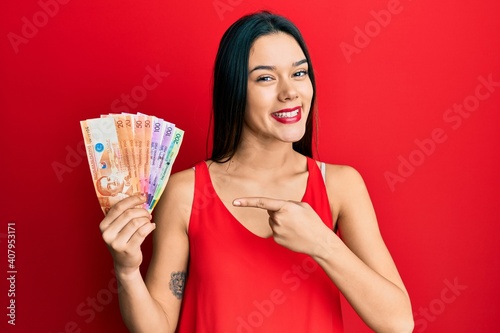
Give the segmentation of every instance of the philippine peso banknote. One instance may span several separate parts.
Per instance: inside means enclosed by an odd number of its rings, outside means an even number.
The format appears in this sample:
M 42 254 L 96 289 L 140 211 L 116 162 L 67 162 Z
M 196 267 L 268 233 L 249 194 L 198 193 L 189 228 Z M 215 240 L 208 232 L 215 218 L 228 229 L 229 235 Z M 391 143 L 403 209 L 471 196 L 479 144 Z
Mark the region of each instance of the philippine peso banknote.
M 172 166 L 178 153 L 185 132 L 177 128 L 174 124 L 157 117 L 144 114 L 111 114 L 101 116 L 101 118 L 89 119 L 80 122 L 84 138 L 89 165 L 95 190 L 102 209 L 105 214 L 119 201 L 131 195 L 142 194 L 148 198 L 144 206 L 149 212 L 153 210 L 165 187 L 170 175 Z
M 152 170 L 151 174 L 148 194 L 147 199 L 147 203 L 150 205 L 152 202 L 156 190 L 160 183 L 160 176 L 165 164 L 175 128 L 176 128 L 174 124 L 168 122 L 164 122 L 165 127 L 160 139 L 155 160 L 151 160 L 152 166 Z
M 184 131 L 176 127 L 173 132 L 173 138 L 170 143 L 169 148 L 159 175 L 159 180 L 152 198 L 151 202 L 149 202 L 149 209 L 153 210 L 165 188 L 171 173 L 173 163 L 179 151 L 184 135 Z

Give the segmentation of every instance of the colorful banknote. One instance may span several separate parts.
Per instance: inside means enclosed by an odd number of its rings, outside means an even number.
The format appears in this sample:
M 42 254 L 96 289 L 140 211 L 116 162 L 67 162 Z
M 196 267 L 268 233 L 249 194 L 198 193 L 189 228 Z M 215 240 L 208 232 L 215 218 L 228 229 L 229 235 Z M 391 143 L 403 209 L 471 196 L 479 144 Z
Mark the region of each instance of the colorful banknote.
M 167 184 L 173 164 L 177 156 L 185 133 L 173 124 L 160 118 L 144 114 L 137 114 L 115 114 L 103 115 L 99 118 L 84 120 L 80 122 L 85 143 L 88 160 L 94 186 L 101 208 L 105 214 L 119 201 L 131 195 L 142 194 L 148 198 L 144 206 L 148 211 L 152 212 Z

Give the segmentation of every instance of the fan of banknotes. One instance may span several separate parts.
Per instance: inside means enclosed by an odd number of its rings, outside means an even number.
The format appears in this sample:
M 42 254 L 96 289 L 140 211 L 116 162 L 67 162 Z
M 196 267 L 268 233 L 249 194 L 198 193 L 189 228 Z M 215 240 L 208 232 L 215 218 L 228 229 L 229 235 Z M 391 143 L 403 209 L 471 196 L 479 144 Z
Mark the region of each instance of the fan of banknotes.
M 88 119 L 80 122 L 84 138 L 88 160 L 96 193 L 103 211 L 106 215 L 112 206 L 122 199 L 135 194 L 142 194 L 148 198 L 144 206 L 151 213 L 165 188 L 171 172 L 172 166 L 179 151 L 184 135 L 184 131 L 178 128 L 174 124 L 153 116 L 139 113 L 137 114 L 116 114 L 102 115 L 101 118 Z

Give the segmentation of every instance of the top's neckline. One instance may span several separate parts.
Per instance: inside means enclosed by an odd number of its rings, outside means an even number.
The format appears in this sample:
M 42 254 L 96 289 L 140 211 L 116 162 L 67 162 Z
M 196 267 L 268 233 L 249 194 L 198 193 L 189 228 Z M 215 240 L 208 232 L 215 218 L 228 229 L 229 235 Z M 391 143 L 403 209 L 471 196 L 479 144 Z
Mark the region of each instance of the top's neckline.
M 209 183 L 210 189 L 214 195 L 214 199 L 221 205 L 226 212 L 236 224 L 251 236 L 264 240 L 269 240 L 274 238 L 272 234 L 267 237 L 263 237 L 256 234 L 251 231 L 242 224 L 234 215 L 228 208 L 220 198 L 219 194 L 217 192 L 214 187 L 208 167 L 206 163 L 207 162 L 203 162 L 204 167 L 207 174 Z M 308 174 L 305 188 L 302 197 L 300 201 L 303 202 L 310 187 L 311 175 L 311 169 L 316 162 L 312 159 L 306 156 L 307 160 L 307 168 Z

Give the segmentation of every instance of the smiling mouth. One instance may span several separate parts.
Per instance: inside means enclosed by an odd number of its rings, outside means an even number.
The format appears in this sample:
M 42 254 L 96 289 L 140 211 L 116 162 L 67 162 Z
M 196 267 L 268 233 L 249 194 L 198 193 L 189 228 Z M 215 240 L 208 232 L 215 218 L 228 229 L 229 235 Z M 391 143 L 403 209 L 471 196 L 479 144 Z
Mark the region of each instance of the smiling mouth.
M 274 116 L 277 118 L 292 118 L 297 116 L 299 112 L 299 109 L 296 110 L 288 112 L 277 112 L 273 113 L 273 117 Z
M 277 121 L 283 124 L 292 124 L 297 122 L 301 120 L 302 114 L 302 110 L 301 106 L 298 106 L 294 108 L 284 109 L 277 112 L 272 113 L 271 116 Z

